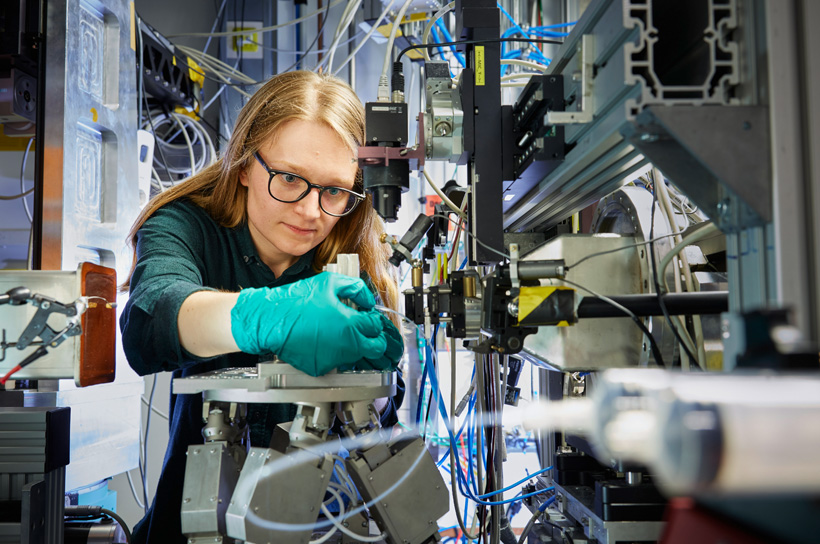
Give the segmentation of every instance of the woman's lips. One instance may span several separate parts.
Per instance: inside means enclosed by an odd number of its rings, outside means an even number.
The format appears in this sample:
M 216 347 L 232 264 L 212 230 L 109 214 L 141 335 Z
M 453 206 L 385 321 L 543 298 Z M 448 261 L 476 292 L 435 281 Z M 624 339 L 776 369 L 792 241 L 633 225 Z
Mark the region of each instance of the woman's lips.
M 311 234 L 315 232 L 315 229 L 307 229 L 296 227 L 296 226 L 285 223 L 284 225 L 289 228 L 292 232 L 297 233 L 295 234 L 306 235 Z

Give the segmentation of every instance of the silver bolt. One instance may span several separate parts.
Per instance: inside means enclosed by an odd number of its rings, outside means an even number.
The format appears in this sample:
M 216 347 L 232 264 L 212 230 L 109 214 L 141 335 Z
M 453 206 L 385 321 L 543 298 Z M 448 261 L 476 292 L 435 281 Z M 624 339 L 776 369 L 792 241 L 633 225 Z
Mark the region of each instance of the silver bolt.
M 640 136 L 640 141 L 649 143 L 656 142 L 659 138 L 660 137 L 656 134 L 645 133 Z

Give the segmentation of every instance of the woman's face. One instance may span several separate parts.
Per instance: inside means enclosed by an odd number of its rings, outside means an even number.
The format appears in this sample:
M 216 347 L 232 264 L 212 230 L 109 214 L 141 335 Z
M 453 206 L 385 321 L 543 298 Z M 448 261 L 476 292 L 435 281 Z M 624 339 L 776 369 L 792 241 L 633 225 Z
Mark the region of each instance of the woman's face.
M 328 235 L 339 219 L 322 211 L 319 205 L 319 189 L 313 189 L 303 199 L 293 203 L 283 203 L 272 198 L 268 191 L 269 174 L 258 161 L 252 159 L 250 168 L 240 174 L 240 182 L 248 188 L 247 209 L 250 233 L 260 257 L 278 277 L 301 256 L 322 242 Z M 270 169 L 297 174 L 315 185 L 353 188 L 357 172 L 356 157 L 347 144 L 327 125 L 314 121 L 292 120 L 282 125 L 271 139 L 259 149 L 259 154 Z

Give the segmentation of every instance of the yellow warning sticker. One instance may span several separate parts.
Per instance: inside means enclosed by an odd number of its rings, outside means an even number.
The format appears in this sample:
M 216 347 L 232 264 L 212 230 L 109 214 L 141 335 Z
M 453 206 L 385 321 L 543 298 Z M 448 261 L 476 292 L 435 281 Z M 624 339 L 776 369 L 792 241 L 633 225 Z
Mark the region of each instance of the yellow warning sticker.
M 475 61 L 475 82 L 477 86 L 485 86 L 485 57 L 484 46 L 476 46 L 474 51 Z

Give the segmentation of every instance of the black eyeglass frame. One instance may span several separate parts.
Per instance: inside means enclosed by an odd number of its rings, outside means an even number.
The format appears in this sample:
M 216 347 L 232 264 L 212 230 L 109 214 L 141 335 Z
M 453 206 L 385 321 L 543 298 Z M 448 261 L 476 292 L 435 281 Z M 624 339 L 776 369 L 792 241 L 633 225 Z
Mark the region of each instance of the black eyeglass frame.
M 310 182 L 302 176 L 290 172 L 272 169 L 264 162 L 258 151 L 253 153 L 256 159 L 269 175 L 268 188 L 268 192 L 271 197 L 279 202 L 288 203 L 294 203 L 299 201 L 306 197 L 313 188 L 320 190 L 319 203 L 321 210 L 328 215 L 335 217 L 342 217 L 351 213 L 366 197 L 365 195 L 342 187 L 334 186 L 325 186 L 314 184 Z M 271 190 L 271 185 L 274 175 L 281 174 L 293 176 L 305 182 L 308 186 L 307 190 L 294 200 L 283 200 L 274 196 Z M 322 204 L 322 194 L 328 189 L 336 189 L 347 193 L 354 198 L 352 206 L 346 211 L 340 214 L 332 213 L 326 210 Z

